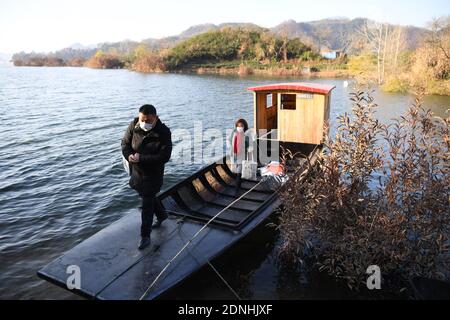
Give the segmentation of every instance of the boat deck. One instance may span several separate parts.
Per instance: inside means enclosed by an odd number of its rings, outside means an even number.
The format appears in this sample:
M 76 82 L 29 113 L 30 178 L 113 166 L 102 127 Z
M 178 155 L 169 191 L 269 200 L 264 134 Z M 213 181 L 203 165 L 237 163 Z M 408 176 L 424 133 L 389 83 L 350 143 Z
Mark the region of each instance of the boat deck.
M 262 183 L 255 187 L 258 181 L 242 180 L 242 189 L 236 197 L 234 185 L 235 178 L 226 165 L 218 162 L 210 165 L 158 195 L 158 199 L 169 212 L 169 217 L 160 228 L 152 231 L 152 244 L 141 252 L 137 247 L 140 237 L 140 214 L 137 210 L 121 219 L 87 239 L 37 272 L 40 277 L 66 289 L 66 282 L 69 276 L 66 269 L 72 265 L 79 266 L 81 274 L 81 287 L 72 291 L 90 299 L 139 299 L 167 264 L 200 228 L 215 215 L 248 190 L 255 188 L 222 213 L 215 222 L 204 229 L 167 269 L 147 294 L 144 299 L 154 299 L 184 279 L 232 246 L 268 217 L 280 204 L 276 192 L 267 190 Z
M 239 229 L 250 220 L 253 215 L 269 200 L 274 197 L 274 191 L 270 189 L 263 184 L 257 184 L 261 181 L 259 179 L 254 181 L 242 179 L 241 188 L 236 191 L 236 175 L 232 173 L 227 164 L 216 162 L 184 180 L 168 191 L 158 196 L 164 208 L 171 214 L 203 222 L 207 222 L 218 213 L 223 211 L 217 218 L 213 220 L 213 224 L 233 229 Z
M 179 283 L 235 244 L 270 216 L 273 211 L 280 206 L 280 200 L 276 191 L 272 190 L 265 182 L 242 180 L 241 190 L 236 193 L 235 185 L 236 177 L 230 170 L 224 160 L 220 159 L 183 180 L 158 195 L 157 198 L 169 213 L 169 217 L 161 227 L 152 231 L 152 244 L 143 251 L 137 249 L 141 219 L 138 210 L 131 213 L 82 242 L 38 271 L 38 276 L 66 289 L 66 283 L 69 276 L 68 267 L 74 265 L 80 267 L 81 277 L 81 287 L 72 291 L 90 299 L 139 299 L 148 290 L 144 299 L 154 299 Z M 317 148 L 307 147 L 304 153 L 313 164 L 317 156 Z M 168 263 L 201 228 L 204 228 L 169 266 Z M 149 290 L 151 285 L 166 266 L 168 267 Z M 205 226 L 218 212 L 222 213 L 210 224 Z M 305 162 L 298 170 L 308 170 Z

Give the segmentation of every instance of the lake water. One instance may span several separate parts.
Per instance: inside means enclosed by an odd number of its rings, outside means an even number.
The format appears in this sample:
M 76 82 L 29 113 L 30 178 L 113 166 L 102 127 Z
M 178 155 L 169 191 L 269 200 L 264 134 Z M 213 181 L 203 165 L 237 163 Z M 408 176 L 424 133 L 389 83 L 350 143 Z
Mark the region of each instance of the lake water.
M 156 106 L 161 119 L 172 129 L 191 129 L 195 121 L 201 121 L 204 129 L 216 128 L 223 130 L 232 128 L 237 117 L 247 118 L 251 127 L 253 112 L 253 95 L 245 89 L 251 86 L 281 81 L 295 81 L 295 78 L 284 79 L 202 75 L 158 74 L 143 74 L 120 70 L 96 70 L 84 68 L 60 68 L 0 67 L 0 299 L 72 299 L 78 297 L 36 277 L 37 270 L 80 242 L 128 213 L 138 210 L 139 198 L 128 186 L 127 177 L 121 165 L 120 141 L 128 123 L 135 116 L 140 105 L 150 103 Z M 263 225 L 224 257 L 216 261 L 216 266 L 241 297 L 255 299 L 339 298 L 343 293 L 323 279 L 289 272 L 278 266 L 276 256 L 278 234 L 271 228 Z M 234 298 L 229 290 L 207 267 L 200 276 L 195 276 L 168 294 L 165 298 Z M 375 96 L 379 105 L 379 117 L 384 121 L 401 114 L 413 100 L 412 96 L 376 92 Z M 348 89 L 343 87 L 343 80 L 323 79 L 313 81 L 337 85 L 332 97 L 331 119 L 349 110 Z M 172 161 L 167 164 L 164 189 L 197 170 L 203 164 L 185 165 Z M 424 104 L 442 117 L 450 105 L 450 97 L 427 97 Z

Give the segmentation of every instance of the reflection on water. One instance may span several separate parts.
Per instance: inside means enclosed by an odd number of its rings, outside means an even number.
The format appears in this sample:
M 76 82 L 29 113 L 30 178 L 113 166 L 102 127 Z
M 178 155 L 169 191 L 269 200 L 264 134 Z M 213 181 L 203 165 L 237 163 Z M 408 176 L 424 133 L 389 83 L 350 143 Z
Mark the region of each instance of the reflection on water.
M 243 117 L 252 125 L 252 93 L 245 91 L 247 87 L 279 81 L 295 81 L 294 77 L 287 79 L 202 75 L 142 74 L 121 70 L 95 70 L 83 68 L 0 68 L 0 255 L 0 298 L 77 298 L 73 295 L 37 278 L 36 271 L 81 241 L 138 207 L 138 199 L 134 191 L 130 190 L 121 163 L 120 140 L 128 122 L 135 116 L 137 108 L 146 102 L 156 105 L 161 118 L 170 128 L 191 130 L 194 122 L 200 120 L 204 129 L 218 128 L 224 131 L 233 127 L 236 118 Z M 334 291 L 320 278 L 311 282 L 312 276 L 281 271 L 276 262 L 277 237 L 275 231 L 262 225 L 257 231 L 215 264 L 243 298 L 333 298 Z M 183 292 L 196 292 L 198 298 L 230 298 L 230 291 L 218 280 L 213 287 L 199 277 L 197 282 L 189 281 L 167 296 L 183 297 Z M 376 92 L 376 98 L 380 106 L 378 115 L 384 122 L 404 112 L 414 97 Z M 349 109 L 348 89 L 343 87 L 343 80 L 322 79 L 313 81 L 334 84 L 338 88 L 333 92 L 331 120 Z M 164 189 L 198 169 L 202 164 L 184 165 L 171 161 L 166 168 Z M 427 97 L 425 103 L 438 115 L 443 116 L 450 103 L 449 97 Z M 342 290 L 336 290 L 336 297 L 342 294 Z

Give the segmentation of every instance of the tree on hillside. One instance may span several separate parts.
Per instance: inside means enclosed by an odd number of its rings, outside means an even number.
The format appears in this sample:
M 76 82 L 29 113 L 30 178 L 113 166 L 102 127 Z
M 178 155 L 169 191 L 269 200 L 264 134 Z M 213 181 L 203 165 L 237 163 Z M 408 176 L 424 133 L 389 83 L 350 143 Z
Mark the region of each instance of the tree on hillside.
M 430 33 L 420 48 L 415 51 L 414 56 L 414 60 L 412 68 L 412 86 L 422 88 L 428 93 L 432 92 L 438 94 L 445 94 L 450 92 L 450 20 L 448 16 L 433 20 L 430 24 Z
M 430 24 L 429 29 L 431 30 L 431 34 L 426 41 L 429 44 L 433 47 L 441 51 L 444 56 L 448 59 L 450 59 L 450 15 L 442 17 L 431 20 L 433 21 Z
M 266 30 L 248 30 L 244 28 L 231 28 L 227 27 L 219 30 L 210 31 L 191 38 L 182 42 L 170 50 L 168 54 L 164 59 L 169 69 L 175 69 L 201 63 L 213 63 L 223 61 L 234 61 L 232 60 L 267 62 L 278 62 L 282 61 L 286 62 L 290 59 L 295 59 L 314 55 L 304 55 L 305 52 L 311 51 L 311 48 L 302 43 L 299 39 L 290 39 L 272 34 Z
M 124 67 L 124 63 L 121 58 L 120 56 L 111 54 L 109 53 L 105 53 L 102 49 L 98 49 L 94 56 L 89 59 L 85 62 L 85 66 L 92 68 L 107 69 L 119 69 Z
M 368 51 L 374 53 L 376 57 L 376 79 L 378 84 L 383 84 L 386 78 L 387 74 L 398 72 L 399 64 L 399 57 L 405 46 L 405 39 L 403 31 L 401 27 L 393 27 L 386 23 L 369 22 L 368 20 L 358 32 L 360 39 L 362 39 L 362 47 L 364 51 Z
M 136 71 L 143 72 L 162 72 L 166 70 L 166 67 L 162 55 L 157 53 L 150 50 L 147 45 L 141 44 L 133 51 L 131 61 L 131 69 Z

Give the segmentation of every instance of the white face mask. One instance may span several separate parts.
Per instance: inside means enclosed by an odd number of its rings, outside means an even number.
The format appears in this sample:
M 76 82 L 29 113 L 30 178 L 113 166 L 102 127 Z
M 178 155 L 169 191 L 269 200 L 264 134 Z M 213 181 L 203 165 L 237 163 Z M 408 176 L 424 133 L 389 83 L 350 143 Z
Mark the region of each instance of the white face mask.
M 147 131 L 151 130 L 153 126 L 153 123 L 140 122 L 140 126 L 142 130 Z
M 244 132 L 244 128 L 242 127 L 236 127 L 236 130 L 240 133 Z

